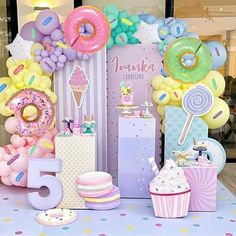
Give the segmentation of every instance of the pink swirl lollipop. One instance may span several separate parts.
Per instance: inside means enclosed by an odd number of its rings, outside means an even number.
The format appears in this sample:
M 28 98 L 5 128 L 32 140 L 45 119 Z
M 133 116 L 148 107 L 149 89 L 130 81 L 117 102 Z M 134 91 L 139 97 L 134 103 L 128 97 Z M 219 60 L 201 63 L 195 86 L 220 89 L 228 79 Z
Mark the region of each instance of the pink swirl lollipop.
M 183 145 L 187 136 L 190 127 L 194 117 L 196 116 L 200 116 L 204 115 L 209 112 L 213 105 L 214 99 L 212 92 L 206 86 L 202 85 L 196 85 L 198 86 L 194 88 L 189 90 L 184 94 L 182 102 L 182 106 L 184 110 L 188 115 L 188 116 L 186 120 L 178 142 L 179 145 Z

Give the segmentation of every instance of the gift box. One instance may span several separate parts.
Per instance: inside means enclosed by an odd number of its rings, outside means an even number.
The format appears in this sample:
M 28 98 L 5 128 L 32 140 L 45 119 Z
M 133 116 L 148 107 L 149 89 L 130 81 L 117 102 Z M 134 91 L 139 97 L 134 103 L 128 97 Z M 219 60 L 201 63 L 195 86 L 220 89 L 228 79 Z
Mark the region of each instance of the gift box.
M 216 211 L 216 198 L 217 176 L 217 168 L 214 166 L 205 167 L 199 166 L 194 166 L 192 167 L 183 167 L 184 173 L 191 188 L 191 193 L 189 211 Z
M 150 198 L 149 189 L 149 185 L 150 181 L 154 178 L 154 174 L 148 161 L 148 158 L 155 156 L 155 128 L 156 120 L 153 118 L 149 119 L 135 118 L 127 118 L 119 117 L 118 152 L 118 184 L 122 197 L 135 198 Z
M 84 200 L 78 195 L 76 180 L 79 175 L 96 170 L 96 135 L 73 135 L 68 137 L 62 136 L 57 136 L 55 140 L 55 149 L 56 157 L 62 159 L 62 168 L 61 173 L 57 174 L 58 178 L 61 180 L 63 187 L 63 199 L 58 207 L 65 208 L 82 209 L 86 209 Z
M 96 129 L 98 146 L 97 155 L 98 153 L 98 158 L 97 162 L 98 170 L 106 171 L 107 169 L 107 99 L 106 64 L 106 47 L 100 51 L 92 55 L 89 61 L 81 61 L 77 60 L 66 63 L 64 67 L 54 73 L 54 86 L 55 92 L 58 98 L 56 106 L 56 125 L 57 129 L 61 131 L 64 129 L 64 125 L 61 121 L 66 117 L 68 117 L 79 121 L 82 126 L 84 114 L 88 116 L 86 117 L 91 117 L 93 114 L 96 121 Z M 84 97 L 82 106 L 83 107 L 79 108 L 74 99 L 73 94 L 69 85 L 70 78 L 73 71 L 78 65 L 83 70 L 86 75 L 89 82 L 89 87 Z

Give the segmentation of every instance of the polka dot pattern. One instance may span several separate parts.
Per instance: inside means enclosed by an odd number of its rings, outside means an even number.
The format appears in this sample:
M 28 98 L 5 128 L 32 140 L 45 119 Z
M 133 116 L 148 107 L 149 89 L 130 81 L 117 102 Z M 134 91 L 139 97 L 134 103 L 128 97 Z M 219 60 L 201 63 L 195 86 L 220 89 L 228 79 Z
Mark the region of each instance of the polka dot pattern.
M 83 198 L 79 197 L 76 186 L 75 180 L 80 174 L 92 171 L 95 171 L 96 166 L 95 153 L 95 149 L 96 145 L 95 144 L 96 136 L 78 136 L 74 135 L 69 137 L 56 137 L 56 149 L 57 155 L 63 162 L 63 170 L 58 176 L 62 183 L 63 187 L 63 199 L 58 207 L 65 208 L 86 208 Z M 77 148 L 70 148 L 75 147 Z

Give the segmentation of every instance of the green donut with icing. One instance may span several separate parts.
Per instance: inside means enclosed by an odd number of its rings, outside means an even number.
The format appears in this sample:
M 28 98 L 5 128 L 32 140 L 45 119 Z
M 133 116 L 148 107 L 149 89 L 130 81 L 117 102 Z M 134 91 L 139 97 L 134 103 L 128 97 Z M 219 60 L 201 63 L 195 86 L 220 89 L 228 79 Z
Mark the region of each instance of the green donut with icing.
M 175 78 L 173 79 L 179 80 L 185 83 L 196 83 L 206 77 L 211 69 L 212 65 L 212 57 L 210 52 L 206 45 L 200 40 L 195 38 L 185 37 L 184 38 L 180 38 L 174 41 L 168 47 L 165 53 L 164 58 L 164 66 L 170 77 Z

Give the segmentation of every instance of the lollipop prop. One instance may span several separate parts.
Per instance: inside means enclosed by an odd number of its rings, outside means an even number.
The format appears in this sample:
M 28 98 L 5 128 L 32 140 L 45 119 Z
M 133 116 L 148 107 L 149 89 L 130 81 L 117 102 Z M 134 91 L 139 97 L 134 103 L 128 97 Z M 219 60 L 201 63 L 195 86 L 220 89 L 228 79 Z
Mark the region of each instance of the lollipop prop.
M 202 85 L 198 85 L 198 86 L 194 88 L 189 90 L 184 94 L 182 102 L 182 106 L 184 110 L 188 115 L 187 119 L 186 120 L 178 142 L 179 145 L 183 145 L 187 136 L 190 127 L 194 117 L 204 115 L 209 112 L 213 105 L 214 98 L 212 92 L 206 86 Z

